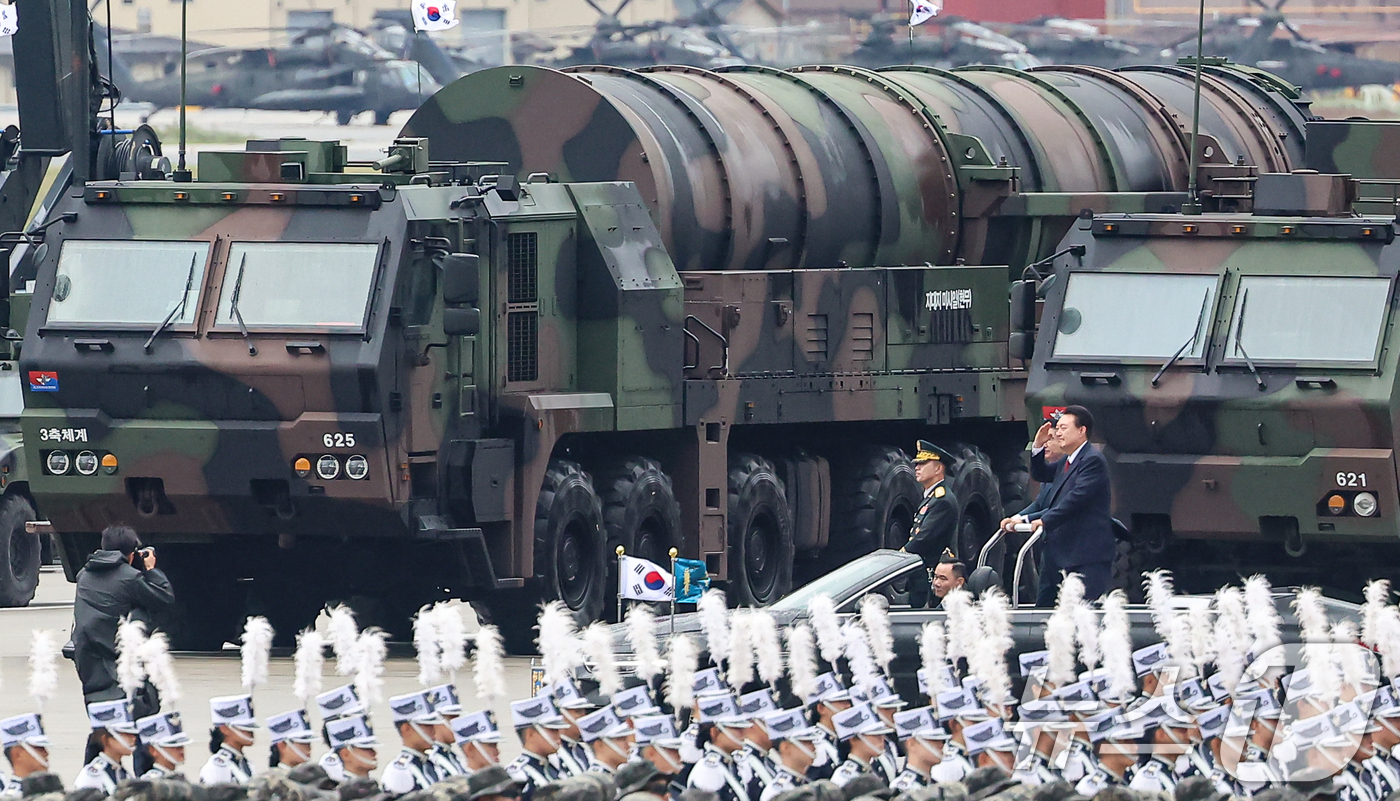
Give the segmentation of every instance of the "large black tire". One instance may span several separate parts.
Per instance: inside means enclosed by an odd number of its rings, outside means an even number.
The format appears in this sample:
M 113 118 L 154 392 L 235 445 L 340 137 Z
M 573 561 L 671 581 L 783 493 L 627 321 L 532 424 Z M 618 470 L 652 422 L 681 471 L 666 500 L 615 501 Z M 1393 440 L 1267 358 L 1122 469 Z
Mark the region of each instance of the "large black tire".
M 18 494 L 9 494 L 0 505 L 0 607 L 26 607 L 32 600 L 38 585 L 41 556 L 41 545 L 39 535 L 26 532 L 26 523 L 33 520 L 35 515 L 33 507 L 26 498 Z
M 188 651 L 219 651 L 226 642 L 235 641 L 243 622 L 246 605 L 245 591 L 228 569 L 229 560 L 215 548 L 186 545 L 172 545 L 157 548 L 157 566 L 170 581 L 176 601 L 159 622 L 170 638 L 172 649 Z
M 555 459 L 548 466 L 538 497 L 535 521 L 535 581 L 544 601 L 560 600 L 571 610 L 581 625 L 600 619 L 604 612 L 608 571 L 601 503 L 591 477 L 576 462 Z
M 761 606 L 771 604 L 791 590 L 794 554 L 793 521 L 784 484 L 769 461 L 754 454 L 731 455 L 728 482 L 729 601 L 742 606 Z
M 978 558 L 981 548 L 992 534 L 1004 515 L 1000 494 L 1000 482 L 987 455 L 974 445 L 958 444 L 949 449 L 959 459 L 950 482 L 960 504 L 957 555 L 971 567 Z M 1003 547 L 998 547 L 996 552 L 989 557 L 988 564 L 995 566 L 1001 564 L 999 560 L 1005 552 Z
M 681 528 L 680 506 L 675 497 L 672 480 L 656 461 L 646 457 L 632 456 L 598 474 L 598 487 L 602 502 L 606 552 L 612 554 L 618 546 L 623 547 L 627 555 L 645 559 L 662 566 L 669 565 L 669 549 L 680 540 Z M 618 587 L 617 559 L 608 559 L 608 587 Z M 614 614 L 609 604 L 610 619 Z
M 841 465 L 834 482 L 830 551 L 842 561 L 881 548 L 899 549 L 909 540 L 914 516 L 922 501 L 923 492 L 917 480 L 912 462 L 901 449 L 888 446 L 873 446 L 862 450 Z

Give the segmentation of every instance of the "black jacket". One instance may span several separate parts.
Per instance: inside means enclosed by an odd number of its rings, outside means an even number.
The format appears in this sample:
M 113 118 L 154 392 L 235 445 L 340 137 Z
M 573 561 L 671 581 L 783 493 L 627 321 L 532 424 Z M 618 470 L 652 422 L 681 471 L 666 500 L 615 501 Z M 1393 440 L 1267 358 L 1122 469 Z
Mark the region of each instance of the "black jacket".
M 1106 459 L 1097 447 L 1086 443 L 1066 472 L 1063 459 L 1047 464 L 1043 451 L 1032 456 L 1031 475 L 1039 480 L 1054 474 L 1054 480 L 1043 502 L 1037 499 L 1041 509 L 1027 516 L 1042 519 L 1045 529 L 1044 554 L 1054 568 L 1061 569 L 1113 561 L 1115 546 L 1111 513 L 1111 492 Z
M 944 548 L 957 548 L 956 534 L 959 515 L 958 499 L 945 480 L 926 491 L 923 501 L 914 518 L 910 539 L 904 547 L 905 551 L 922 556 L 925 566 L 931 568 L 937 564 Z
M 74 658 L 86 701 L 113 700 L 124 696 L 117 682 L 115 641 L 118 624 L 127 615 L 146 624 L 148 632 L 153 629 L 153 619 L 175 601 L 169 579 L 157 568 L 143 572 L 129 565 L 120 551 L 98 550 L 91 555 L 85 567 L 78 573 L 74 613 Z

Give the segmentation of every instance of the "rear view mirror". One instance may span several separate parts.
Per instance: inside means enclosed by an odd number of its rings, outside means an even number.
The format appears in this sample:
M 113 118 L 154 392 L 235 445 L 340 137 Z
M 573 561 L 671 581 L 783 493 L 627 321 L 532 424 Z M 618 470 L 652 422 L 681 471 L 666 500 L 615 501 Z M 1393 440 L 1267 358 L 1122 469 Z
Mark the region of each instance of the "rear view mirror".
M 1026 280 L 1012 282 L 1010 288 L 1010 329 L 1014 332 L 1031 332 L 1035 330 L 1035 324 L 1036 282 Z
M 1010 334 L 1008 340 L 1008 351 L 1010 359 L 1028 360 L 1032 358 L 1035 342 L 1035 335 L 1030 332 L 1017 331 Z
M 448 308 L 443 311 L 443 329 L 445 334 L 449 336 L 472 336 L 480 333 L 480 309 L 467 307 L 465 308 Z
M 479 265 L 480 259 L 477 254 L 465 253 L 449 253 L 441 259 L 443 297 L 446 304 L 476 304 L 479 298 Z

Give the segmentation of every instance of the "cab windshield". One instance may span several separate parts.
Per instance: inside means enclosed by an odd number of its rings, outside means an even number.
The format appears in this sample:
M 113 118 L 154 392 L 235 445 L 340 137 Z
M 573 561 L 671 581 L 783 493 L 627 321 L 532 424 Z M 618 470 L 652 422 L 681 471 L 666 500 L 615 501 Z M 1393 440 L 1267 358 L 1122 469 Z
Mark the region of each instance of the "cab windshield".
M 210 246 L 208 242 L 178 241 L 131 241 L 67 240 L 62 247 L 47 316 L 48 325 L 72 327 L 97 325 L 134 326 L 156 326 L 170 315 L 170 325 L 193 324 L 197 313 L 199 294 Z
M 1376 360 L 1390 295 L 1390 278 L 1279 276 L 1242 276 L 1234 302 L 1234 311 L 1225 352 L 1227 360 L 1238 361 L 1306 363 L 1315 362 L 1370 364 Z
M 378 258 L 378 246 L 374 244 L 269 242 L 265 243 L 237 242 L 231 245 L 221 289 L 216 324 L 222 326 L 237 326 L 240 322 L 250 328 L 306 328 L 359 330 L 363 328 Z
M 1168 360 L 1180 350 L 1182 359 L 1201 359 L 1209 342 L 1208 326 L 1219 280 L 1215 275 L 1080 272 L 1070 274 L 1054 347 L 1056 358 Z

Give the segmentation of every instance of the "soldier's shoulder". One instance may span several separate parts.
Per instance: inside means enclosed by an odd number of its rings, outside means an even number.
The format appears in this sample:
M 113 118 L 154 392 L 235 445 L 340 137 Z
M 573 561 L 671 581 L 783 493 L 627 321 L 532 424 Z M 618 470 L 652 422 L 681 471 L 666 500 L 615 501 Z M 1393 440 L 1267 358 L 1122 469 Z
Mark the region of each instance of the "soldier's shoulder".
M 86 764 L 83 769 L 84 775 L 93 776 L 99 776 L 103 775 L 103 767 L 95 761 Z
M 943 486 L 939 486 L 934 489 L 933 493 L 933 497 L 937 499 L 942 499 L 949 493 Z
M 226 767 L 231 764 L 227 756 L 221 751 L 211 754 L 209 764 L 221 767 Z

